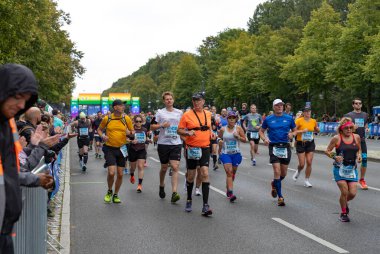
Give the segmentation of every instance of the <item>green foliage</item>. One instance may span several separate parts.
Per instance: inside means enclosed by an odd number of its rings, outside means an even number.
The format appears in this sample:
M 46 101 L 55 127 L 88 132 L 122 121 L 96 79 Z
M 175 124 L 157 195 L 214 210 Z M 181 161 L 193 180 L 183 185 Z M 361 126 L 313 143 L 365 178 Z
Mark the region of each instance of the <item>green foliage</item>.
M 0 1 L 0 34 L 2 35 L 0 39 L 0 63 L 18 63 L 26 65 L 34 72 L 39 83 L 39 96 L 50 102 L 64 102 L 68 104 L 73 90 L 75 86 L 74 82 L 75 76 L 81 76 L 85 71 L 80 63 L 83 53 L 77 50 L 74 44 L 69 38 L 68 33 L 60 28 L 65 24 L 70 22 L 69 16 L 61 11 L 58 10 L 55 2 L 47 0 L 35 1 L 11 0 Z

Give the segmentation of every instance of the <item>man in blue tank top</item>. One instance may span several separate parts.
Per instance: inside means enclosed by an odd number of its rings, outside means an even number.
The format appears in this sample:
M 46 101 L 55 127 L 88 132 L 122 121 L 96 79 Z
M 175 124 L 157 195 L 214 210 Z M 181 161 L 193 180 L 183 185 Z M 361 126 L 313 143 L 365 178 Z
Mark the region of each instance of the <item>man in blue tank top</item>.
M 265 119 L 259 132 L 260 137 L 269 148 L 270 162 L 272 165 L 274 173 L 274 178 L 271 184 L 272 189 L 271 194 L 274 199 L 278 196 L 278 206 L 285 206 L 284 198 L 283 198 L 281 190 L 281 182 L 286 176 L 289 163 L 291 159 L 291 151 L 289 143 L 289 140 L 293 138 L 296 127 L 295 123 L 292 117 L 283 113 L 283 108 L 284 102 L 280 99 L 275 99 L 273 102 L 273 107 L 274 113 Z M 265 135 L 266 129 L 268 136 Z

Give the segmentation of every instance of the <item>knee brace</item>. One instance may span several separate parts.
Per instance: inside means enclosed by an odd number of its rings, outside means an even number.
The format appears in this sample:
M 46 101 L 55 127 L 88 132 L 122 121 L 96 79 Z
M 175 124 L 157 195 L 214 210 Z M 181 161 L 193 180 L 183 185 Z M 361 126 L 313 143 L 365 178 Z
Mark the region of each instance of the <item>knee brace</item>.
M 362 161 L 361 166 L 366 168 L 367 166 L 367 153 L 362 153 Z

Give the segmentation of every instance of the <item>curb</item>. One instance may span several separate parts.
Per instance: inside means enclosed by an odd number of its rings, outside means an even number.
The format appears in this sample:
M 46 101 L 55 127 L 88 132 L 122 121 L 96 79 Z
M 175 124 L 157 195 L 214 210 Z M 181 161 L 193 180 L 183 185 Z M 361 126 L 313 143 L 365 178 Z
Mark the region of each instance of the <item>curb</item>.
M 64 178 L 65 180 L 63 197 L 62 208 L 61 230 L 60 233 L 60 244 L 61 244 L 63 248 L 60 253 L 63 254 L 70 254 L 70 143 L 69 141 L 66 147 L 65 160 L 65 176 Z

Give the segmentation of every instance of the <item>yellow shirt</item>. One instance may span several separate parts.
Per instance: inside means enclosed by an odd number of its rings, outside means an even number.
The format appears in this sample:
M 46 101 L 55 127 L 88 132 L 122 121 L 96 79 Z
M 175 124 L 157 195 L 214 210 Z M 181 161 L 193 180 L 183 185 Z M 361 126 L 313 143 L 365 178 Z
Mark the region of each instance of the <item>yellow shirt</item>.
M 316 120 L 312 118 L 311 118 L 307 121 L 303 118 L 305 117 L 299 117 L 295 122 L 297 130 L 302 130 L 307 129 L 309 133 L 308 132 L 309 139 L 311 134 L 311 138 L 313 138 L 313 134 L 312 134 L 317 126 L 318 126 Z M 298 133 L 296 139 L 298 141 L 312 141 L 310 140 L 304 140 L 303 138 L 304 136 L 304 139 L 306 134 L 300 133 Z
M 116 147 L 120 147 L 127 143 L 127 139 L 126 134 L 127 129 L 131 131 L 133 130 L 133 127 L 132 122 L 129 116 L 125 115 L 124 117 L 125 119 L 126 125 L 121 121 L 122 117 L 117 117 L 113 115 L 115 114 L 111 114 L 111 118 L 112 120 L 107 124 L 108 120 L 108 116 L 105 116 L 99 126 L 100 129 L 103 130 L 106 128 L 106 134 L 108 138 L 108 140 L 106 143 L 107 146 Z

